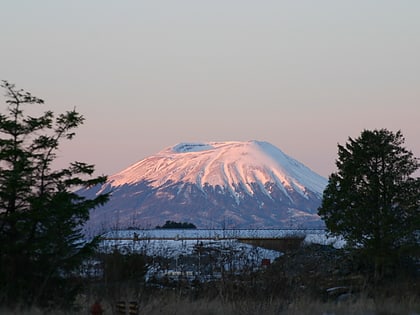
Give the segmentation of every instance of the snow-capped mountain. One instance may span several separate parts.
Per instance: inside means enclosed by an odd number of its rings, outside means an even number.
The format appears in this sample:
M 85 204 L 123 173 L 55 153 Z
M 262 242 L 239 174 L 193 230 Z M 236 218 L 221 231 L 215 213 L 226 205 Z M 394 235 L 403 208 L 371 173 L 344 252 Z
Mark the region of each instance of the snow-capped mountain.
M 162 224 L 168 220 L 194 223 L 197 227 L 208 228 L 232 227 L 239 228 L 256 228 L 307 227 L 322 226 L 320 219 L 316 214 L 327 180 L 267 142 L 254 141 L 244 142 L 230 141 L 232 142 L 181 143 L 163 150 L 156 154 L 138 162 L 118 173 L 109 177 L 108 181 L 100 187 L 95 187 L 81 192 L 82 195 L 91 196 L 98 193 L 112 191 L 111 201 L 99 209 L 92 211 L 89 225 L 103 228 L 132 226 L 151 227 Z

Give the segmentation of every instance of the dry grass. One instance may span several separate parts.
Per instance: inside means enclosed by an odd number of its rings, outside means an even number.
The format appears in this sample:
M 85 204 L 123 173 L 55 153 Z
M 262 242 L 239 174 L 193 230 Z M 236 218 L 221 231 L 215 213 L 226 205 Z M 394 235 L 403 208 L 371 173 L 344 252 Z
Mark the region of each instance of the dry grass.
M 175 295 L 168 295 L 154 298 L 142 305 L 139 314 L 158 315 L 188 315 L 192 314 L 209 315 L 253 315 L 257 314 L 264 315 L 369 315 L 416 315 L 420 314 L 420 302 L 419 297 L 410 296 L 377 300 L 363 297 L 342 302 L 323 302 L 302 298 L 290 303 L 281 300 L 263 301 L 254 301 L 248 300 L 229 302 L 223 302 L 217 299 L 211 300 L 202 299 L 193 301 L 186 298 L 180 298 Z M 12 311 L 0 310 L 0 314 L 9 315 L 42 315 L 46 312 L 36 309 L 32 309 L 27 311 Z M 53 311 L 49 314 L 60 315 L 70 315 L 89 314 L 87 307 L 78 312 Z M 104 302 L 104 305 L 106 310 L 105 314 L 112 314 L 111 306 Z
M 408 298 L 410 299 L 396 301 L 395 299 L 387 299 L 375 300 L 368 298 L 360 298 L 342 302 L 334 302 L 325 303 L 314 301 L 309 301 L 301 300 L 294 303 L 290 304 L 286 310 L 279 314 L 296 315 L 329 314 L 342 315 L 409 315 L 420 314 L 420 301 L 417 299 Z

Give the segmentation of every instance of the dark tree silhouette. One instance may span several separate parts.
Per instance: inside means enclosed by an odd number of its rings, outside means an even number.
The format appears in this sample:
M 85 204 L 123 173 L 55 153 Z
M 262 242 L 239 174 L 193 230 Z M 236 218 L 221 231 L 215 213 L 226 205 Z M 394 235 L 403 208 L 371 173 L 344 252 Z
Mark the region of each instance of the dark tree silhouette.
M 329 231 L 334 234 L 343 236 L 350 248 L 358 249 L 354 252 L 361 253 L 365 261 L 369 262 L 373 267 L 375 279 L 380 279 L 398 263 L 404 257 L 413 256 L 418 249 L 418 235 L 420 228 L 420 179 L 411 176 L 419 167 L 418 159 L 414 157 L 412 152 L 403 147 L 404 139 L 400 131 L 394 133 L 385 129 L 370 131 L 365 129 L 357 139 L 349 138 L 345 146 L 338 145 L 338 159 L 336 163 L 338 171 L 330 175 L 328 184 L 324 192 L 322 204 L 319 210 L 319 214 L 324 220 Z
M 75 109 L 56 116 L 50 111 L 46 111 L 38 117 L 24 115 L 24 106 L 39 106 L 43 101 L 3 80 L 1 86 L 6 91 L 7 114 L 0 114 L 0 242 L 1 246 L 0 257 L 0 304 L 12 306 L 21 305 L 25 306 L 36 305 L 44 306 L 51 303 L 60 306 L 71 304 L 77 291 L 72 277 L 82 261 L 92 253 L 98 241 L 96 238 L 89 242 L 83 241 L 82 226 L 89 219 L 89 210 L 105 203 L 109 196 L 104 194 L 92 199 L 86 199 L 77 195 L 75 189 L 102 183 L 106 180 L 105 176 L 93 177 L 94 166 L 79 162 L 71 163 L 68 168 L 53 171 L 52 166 L 61 140 L 72 139 L 74 135 L 74 129 L 80 126 L 85 120 Z
M 183 222 L 178 222 L 167 220 L 163 226 L 156 226 L 157 229 L 196 229 L 196 227 L 193 223 Z

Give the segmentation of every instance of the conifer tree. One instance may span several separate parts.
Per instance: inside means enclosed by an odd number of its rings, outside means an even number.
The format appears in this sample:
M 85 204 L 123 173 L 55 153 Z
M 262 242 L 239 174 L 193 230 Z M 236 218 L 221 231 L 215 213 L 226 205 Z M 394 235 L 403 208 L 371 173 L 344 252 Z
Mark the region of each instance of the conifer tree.
M 72 278 L 80 263 L 91 254 L 98 241 L 97 237 L 89 242 L 84 241 L 82 230 L 83 225 L 89 218 L 89 210 L 106 203 L 108 194 L 99 195 L 93 199 L 86 199 L 77 195 L 75 189 L 102 183 L 106 180 L 105 176 L 93 177 L 94 166 L 80 162 L 73 162 L 66 168 L 53 171 L 52 167 L 61 140 L 72 139 L 75 134 L 74 130 L 84 122 L 84 117 L 74 109 L 55 116 L 52 111 L 46 111 L 38 117 L 32 117 L 24 114 L 24 106 L 37 106 L 45 102 L 20 89 L 4 80 L 1 86 L 5 91 L 7 109 L 6 114 L 0 114 L 0 304 L 12 306 L 20 305 L 29 306 L 34 304 L 42 306 L 52 302 L 59 306 L 71 304 L 77 291 Z
M 385 129 L 378 130 L 364 130 L 357 139 L 349 138 L 345 146 L 338 145 L 338 158 L 336 162 L 338 171 L 330 175 L 328 184 L 323 194 L 323 200 L 318 212 L 325 222 L 328 229 L 333 235 L 340 235 L 346 240 L 349 247 L 354 249 L 373 267 L 375 279 L 380 279 L 404 258 L 418 254 L 420 222 L 420 178 L 411 177 L 415 171 L 419 169 L 418 159 L 414 157 L 412 152 L 408 150 L 403 146 L 405 139 L 400 131 L 394 133 Z

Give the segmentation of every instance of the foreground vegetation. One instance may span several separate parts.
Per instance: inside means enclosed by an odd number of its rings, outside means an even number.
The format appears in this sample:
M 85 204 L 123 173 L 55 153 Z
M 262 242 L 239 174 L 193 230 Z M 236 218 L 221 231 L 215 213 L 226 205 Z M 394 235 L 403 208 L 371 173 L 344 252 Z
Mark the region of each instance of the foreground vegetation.
M 116 306 L 120 301 L 135 302 L 138 307 L 138 314 L 266 314 L 358 314 L 363 315 L 420 314 L 420 304 L 418 268 L 414 265 L 401 265 L 399 270 L 394 275 L 379 282 L 375 282 L 371 274 L 366 272 L 362 262 L 345 250 L 323 245 L 307 245 L 287 252 L 271 265 L 254 272 L 245 274 L 227 275 L 218 280 L 206 282 L 189 282 L 182 279 L 172 282 L 144 281 L 144 266 L 149 263 L 148 258 L 140 255 L 121 255 L 117 253 L 102 256 L 105 272 L 102 277 L 97 277 L 80 279 L 83 289 L 72 309 L 58 309 L 51 305 L 50 314 L 88 314 L 90 305 L 96 300 L 100 300 L 106 314 L 117 314 Z M 35 315 L 48 313 L 46 309 L 37 309 L 33 307 L 29 309 L 16 308 L 12 311 L 3 309 L 0 314 L 20 314 Z
M 191 301 L 190 299 L 182 298 L 175 295 L 169 295 L 171 296 L 157 297 L 149 301 L 142 306 L 139 314 L 158 315 L 171 315 L 175 314 L 180 315 L 196 314 L 205 315 L 214 315 L 218 314 L 231 315 L 252 315 L 256 314 L 273 315 L 313 315 L 317 314 L 354 315 L 372 315 L 376 314 L 385 315 L 413 315 L 419 313 L 419 301 L 409 297 L 401 299 L 402 300 L 385 298 L 381 299 L 361 298 L 354 300 L 339 303 L 316 301 L 303 298 L 288 304 L 281 300 L 276 300 L 260 302 L 252 301 L 230 302 L 226 302 L 219 300 L 208 300 L 204 299 Z M 43 310 L 34 308 L 30 310 L 20 312 L 13 312 L 5 310 L 0 310 L 0 314 L 9 315 L 7 314 L 37 315 L 46 314 Z M 68 315 L 89 314 L 87 307 L 82 310 L 73 312 L 57 311 L 52 312 L 52 314 L 61 315 Z M 105 304 L 105 314 L 112 314 L 109 305 Z

